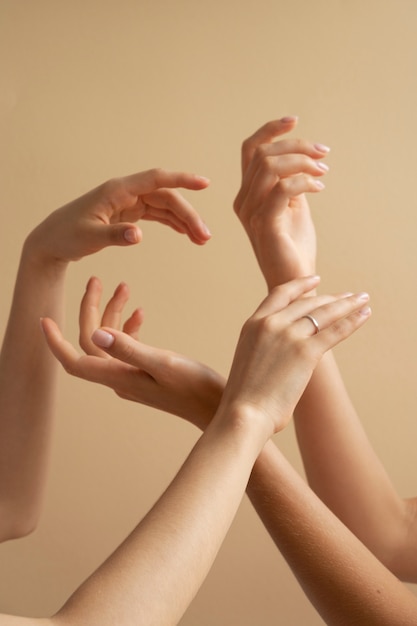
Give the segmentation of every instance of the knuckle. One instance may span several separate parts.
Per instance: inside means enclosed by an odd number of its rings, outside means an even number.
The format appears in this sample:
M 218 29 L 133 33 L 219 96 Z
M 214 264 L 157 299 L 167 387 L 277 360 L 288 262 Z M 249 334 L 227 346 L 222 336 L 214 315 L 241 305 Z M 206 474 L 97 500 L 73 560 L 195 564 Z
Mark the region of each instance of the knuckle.
M 332 332 L 336 337 L 341 339 L 349 335 L 356 326 L 355 322 L 357 321 L 358 317 L 354 314 L 338 320 L 332 325 Z
M 244 154 L 251 153 L 253 149 L 253 140 L 252 136 L 243 140 L 241 147 L 241 151 L 243 155 Z
M 287 196 L 287 195 L 291 195 L 294 191 L 293 187 L 294 187 L 292 178 L 283 178 L 278 182 L 277 186 L 282 193 Z
M 236 215 L 239 215 L 241 207 L 240 199 L 239 195 L 234 199 L 233 204 L 233 210 Z
M 64 360 L 63 362 L 62 360 L 62 365 L 66 373 L 72 376 L 74 376 L 78 377 L 79 373 L 75 363 L 71 360 Z
M 259 333 L 266 335 L 273 335 L 276 331 L 276 323 L 274 315 L 266 315 L 258 321 Z
M 312 350 L 311 346 L 309 341 L 303 340 L 295 340 L 295 337 L 292 338 L 292 348 L 294 353 L 301 363 L 311 358 Z
M 88 354 L 90 349 L 91 349 L 91 344 L 88 342 L 83 334 L 80 334 L 79 337 L 79 344 L 83 351 Z
M 261 144 L 257 145 L 254 151 L 254 158 L 255 160 L 263 163 L 268 156 L 268 146 L 264 144 Z
M 259 321 L 254 317 L 249 317 L 244 323 L 241 330 L 241 336 L 246 335 L 252 332 L 253 332 L 254 327 L 255 329 Z
M 117 356 L 123 360 L 130 362 L 134 357 L 135 355 L 134 347 L 129 343 L 122 343 L 124 344 L 118 346 L 114 351 L 115 353 L 117 349 Z
M 166 172 L 163 168 L 157 167 L 156 167 L 149 170 L 148 174 L 153 184 L 156 188 L 166 183 Z
M 126 189 L 124 179 L 120 177 L 115 177 L 105 182 L 102 186 L 102 194 L 104 198 L 111 206 L 115 211 L 125 202 L 126 198 Z
M 168 352 L 161 357 L 161 360 L 159 365 L 162 376 L 165 378 L 174 370 L 176 369 L 178 362 L 177 356 L 174 353 Z
M 108 180 L 101 186 L 105 194 L 106 195 L 111 196 L 116 195 L 121 192 L 124 187 L 123 179 L 119 177 L 115 177 Z

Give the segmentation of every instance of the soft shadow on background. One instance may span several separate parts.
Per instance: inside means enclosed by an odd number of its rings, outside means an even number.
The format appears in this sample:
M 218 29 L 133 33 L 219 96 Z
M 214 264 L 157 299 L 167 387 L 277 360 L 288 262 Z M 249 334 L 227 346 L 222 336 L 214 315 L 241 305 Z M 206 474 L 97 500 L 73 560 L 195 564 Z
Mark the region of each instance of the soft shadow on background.
M 413 0 L 336 0 L 248 1 L 74 0 L 0 0 L 1 251 L 2 256 L 0 329 L 5 327 L 21 244 L 27 232 L 50 211 L 110 177 L 157 166 L 194 171 L 212 178 L 212 185 L 205 192 L 187 194 L 213 231 L 213 240 L 202 249 L 156 224 L 145 223 L 141 247 L 107 250 L 70 268 L 67 292 L 67 335 L 76 342 L 78 305 L 90 274 L 102 277 L 107 297 L 121 279 L 131 285 L 131 307 L 144 306 L 146 318 L 141 340 L 189 354 L 227 374 L 240 325 L 261 301 L 265 289 L 247 240 L 231 209 L 239 184 L 240 141 L 267 120 L 293 113 L 301 118 L 296 134 L 331 146 L 325 191 L 311 200 L 319 241 L 319 270 L 324 290 L 368 290 L 372 297 L 373 319 L 338 352 L 339 363 L 370 437 L 402 495 L 417 494 L 414 470 L 417 423 L 415 419 L 416 273 L 416 119 L 417 5 Z M 0 546 L 0 611 L 41 616 L 55 611 L 80 582 L 110 553 L 160 495 L 198 436 L 196 429 L 172 416 L 119 400 L 110 390 L 62 375 L 50 475 L 44 513 L 38 530 L 31 537 Z M 321 623 L 249 505 L 245 500 L 208 579 L 182 620 L 181 626 L 247 626 L 275 624 L 317 626 Z M 295 465 L 302 470 L 291 427 L 276 440 Z

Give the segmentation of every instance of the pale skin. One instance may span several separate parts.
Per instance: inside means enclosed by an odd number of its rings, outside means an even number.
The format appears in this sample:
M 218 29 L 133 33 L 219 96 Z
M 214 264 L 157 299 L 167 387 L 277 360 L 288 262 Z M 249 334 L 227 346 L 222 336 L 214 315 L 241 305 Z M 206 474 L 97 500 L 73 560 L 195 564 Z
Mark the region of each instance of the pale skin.
M 36 526 L 40 513 L 48 461 L 54 407 L 56 363 L 46 345 L 38 324 L 41 317 L 50 316 L 62 323 L 65 275 L 70 262 L 96 252 L 109 245 L 130 246 L 140 242 L 143 233 L 135 223 L 138 219 L 156 220 L 187 236 L 195 243 L 204 244 L 210 237 L 206 227 L 192 206 L 173 188 L 180 187 L 196 190 L 204 189 L 209 181 L 193 174 L 169 172 L 158 168 L 130 176 L 109 181 L 51 214 L 29 234 L 23 246 L 9 319 L 0 355 L 0 541 L 21 537 L 31 532 Z
M 359 418 L 346 390 L 333 355 L 329 351 L 321 362 L 295 410 L 295 427 L 308 481 L 312 488 L 327 505 L 396 576 L 405 581 L 417 582 L 417 498 L 404 499 L 399 496 L 367 438 Z M 242 187 L 236 199 L 234 208 L 249 237 L 267 284 L 268 290 L 293 278 L 315 272 L 316 240 L 314 227 L 305 194 L 286 201 L 285 196 L 279 197 L 279 179 L 289 173 L 288 161 L 295 165 L 296 159 L 316 157 L 317 145 L 291 138 L 275 141 L 297 125 L 297 118 L 286 118 L 266 124 L 244 142 L 242 149 Z M 296 186 L 297 175 L 286 184 Z M 325 155 L 329 149 L 319 144 Z M 306 183 L 304 191 L 312 191 Z M 299 168 L 291 170 L 300 173 L 301 162 Z
M 112 386 L 122 395 L 148 403 L 153 396 L 155 406 L 167 405 L 170 396 L 175 413 L 206 428 L 178 474 L 157 503 L 126 540 L 109 558 L 74 594 L 54 617 L 44 620 L 45 624 L 155 625 L 176 624 L 196 593 L 210 568 L 241 501 L 255 461 L 272 434 L 282 430 L 291 418 L 294 407 L 324 352 L 350 335 L 369 319 L 370 311 L 362 295 L 301 297 L 314 289 L 318 282 L 317 276 L 293 281 L 272 291 L 243 327 L 227 383 L 204 366 L 179 355 L 145 346 L 125 332 L 108 327 L 93 332 L 94 354 L 81 356 L 62 336 L 56 324 L 51 319 L 44 319 L 42 325 L 50 348 L 70 373 Z M 89 283 L 80 315 L 85 327 L 81 329 L 81 341 L 87 348 L 90 341 L 87 329 L 92 327 L 99 286 L 95 279 Z M 108 320 L 121 311 L 115 296 L 104 312 Z M 311 313 L 320 318 L 323 330 L 318 335 L 305 315 Z M 199 407 L 190 382 L 210 391 L 201 394 Z M 18 626 L 37 622 L 28 618 L 15 618 Z M 139 320 L 129 327 L 133 335 L 137 334 Z M 212 402 L 211 414 L 203 404 Z

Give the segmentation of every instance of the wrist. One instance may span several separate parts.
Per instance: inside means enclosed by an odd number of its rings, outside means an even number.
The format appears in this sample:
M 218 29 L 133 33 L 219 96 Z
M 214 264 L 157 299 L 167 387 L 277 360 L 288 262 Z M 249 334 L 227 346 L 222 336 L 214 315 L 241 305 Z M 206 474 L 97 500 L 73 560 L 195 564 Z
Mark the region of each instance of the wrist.
M 38 266 L 40 266 L 65 269 L 68 265 L 69 261 L 65 259 L 65 260 L 51 253 L 49 253 L 44 244 L 44 239 L 45 239 L 40 230 L 40 226 L 38 226 L 28 234 L 23 245 L 22 256 Z
M 30 269 L 32 273 L 49 278 L 59 279 L 65 275 L 68 266 L 68 262 L 48 254 L 43 248 L 38 239 L 37 233 L 35 228 L 27 237 L 23 245 L 20 263 L 21 267 Z
M 274 433 L 274 425 L 271 419 L 261 410 L 253 404 L 235 401 L 231 403 L 225 402 L 221 402 L 217 411 L 212 421 L 214 427 L 221 429 L 230 431 L 237 440 L 240 439 L 247 440 L 250 445 L 259 453 L 267 441 Z

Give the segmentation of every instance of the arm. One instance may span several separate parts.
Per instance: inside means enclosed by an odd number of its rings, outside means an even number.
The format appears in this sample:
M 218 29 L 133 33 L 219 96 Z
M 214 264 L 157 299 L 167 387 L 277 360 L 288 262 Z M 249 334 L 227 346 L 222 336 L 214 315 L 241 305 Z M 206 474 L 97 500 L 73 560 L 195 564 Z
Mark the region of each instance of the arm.
M 141 218 L 158 220 L 189 236 L 193 242 L 203 244 L 210 236 L 193 208 L 172 187 L 181 186 L 193 189 L 201 189 L 207 186 L 207 180 L 193 175 L 152 170 L 147 172 L 108 182 L 53 213 L 28 236 L 23 247 L 9 319 L 0 356 L 0 541 L 22 536 L 34 529 L 38 520 L 46 474 L 54 403 L 56 364 L 45 344 L 39 325 L 39 319 L 44 316 L 50 316 L 62 323 L 64 282 L 68 263 L 110 245 L 126 246 L 140 242 L 141 232 L 133 222 Z
M 329 625 L 398 626 L 415 622 L 417 617 L 417 600 L 347 529 L 320 501 L 284 458 L 273 443 L 268 441 L 256 461 L 248 484 L 247 491 L 257 511 L 312 603 Z M 109 328 L 94 333 L 95 356 L 81 355 L 64 339 L 55 325 L 45 319 L 47 338 L 54 352 L 66 368 L 76 375 L 107 385 L 124 397 L 141 402 L 145 398 L 162 398 L 172 411 L 203 429 L 207 427 L 221 399 L 224 382 L 218 375 L 216 386 L 212 385 L 214 373 L 208 368 L 183 356 L 151 348 Z M 82 343 L 90 350 L 88 332 L 99 319 L 98 310 L 92 314 L 98 301 L 91 292 L 83 303 L 84 311 L 80 316 L 86 328 L 81 328 Z M 113 360 L 100 358 L 106 364 L 100 367 L 98 356 L 108 356 L 110 341 Z M 269 368 L 257 363 L 257 371 L 261 380 Z M 369 315 L 365 309 L 356 320 L 360 326 Z M 248 382 L 240 369 L 238 378 L 246 388 Z M 191 389 L 199 390 L 197 396 L 193 396 Z M 281 354 L 284 361 L 288 359 L 282 349 Z
M 99 624 L 156 624 L 160 626 L 177 623 L 207 574 L 238 507 L 246 487 L 253 464 L 269 437 L 286 425 L 312 371 L 325 350 L 349 335 L 368 318 L 361 311 L 363 304 L 356 298 L 331 298 L 323 296 L 309 299 L 299 297 L 318 282 L 307 277 L 276 289 L 262 304 L 242 329 L 228 381 L 216 414 L 174 480 L 150 512 L 126 540 L 100 568 L 81 586 L 52 620 L 52 624 Z M 78 360 L 50 320 L 44 320 L 43 327 L 50 346 L 69 371 L 94 379 L 118 360 L 86 355 Z M 99 329 L 94 336 L 96 345 L 112 357 L 123 354 L 129 367 L 138 369 L 135 363 L 135 350 L 139 344 L 127 335 L 112 329 Z M 158 379 L 157 354 L 150 347 L 145 352 L 146 370 L 141 369 L 152 381 L 154 393 L 166 392 Z M 321 319 L 324 330 L 318 335 L 314 334 L 310 321 L 303 316 L 311 312 Z
M 327 624 L 331 626 L 401 626 L 417 623 L 417 599 L 340 521 L 309 488 L 271 441 L 267 443 L 256 462 L 247 491 L 252 502 L 275 543 L 285 558 L 309 599 Z
M 307 477 L 312 488 L 340 519 L 397 575 L 404 580 L 417 582 L 417 538 L 416 499 L 406 500 L 400 498 L 370 444 L 344 385 L 333 355 L 327 353 L 316 370 L 295 411 L 295 427 Z M 273 139 L 294 128 L 296 121 L 294 117 L 266 124 L 244 142 L 242 150 L 242 186 L 236 198 L 234 208 L 248 235 L 269 289 L 290 279 L 315 272 L 316 241 L 314 227 L 304 193 L 318 191 L 316 177 L 322 174 L 317 166 L 317 160 L 327 153 L 328 149 L 321 145 L 289 138 L 279 141 Z

